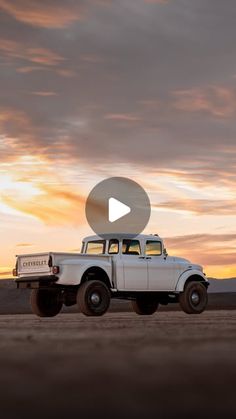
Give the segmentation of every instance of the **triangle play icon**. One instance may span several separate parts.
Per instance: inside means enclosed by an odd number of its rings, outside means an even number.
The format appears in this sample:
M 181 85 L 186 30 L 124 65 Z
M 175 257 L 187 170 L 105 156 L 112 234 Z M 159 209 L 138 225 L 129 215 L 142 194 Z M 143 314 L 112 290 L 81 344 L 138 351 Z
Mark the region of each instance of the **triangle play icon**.
M 110 199 L 109 197 L 108 214 L 109 222 L 113 223 L 131 212 L 131 208 L 125 204 L 118 200 L 112 197 Z

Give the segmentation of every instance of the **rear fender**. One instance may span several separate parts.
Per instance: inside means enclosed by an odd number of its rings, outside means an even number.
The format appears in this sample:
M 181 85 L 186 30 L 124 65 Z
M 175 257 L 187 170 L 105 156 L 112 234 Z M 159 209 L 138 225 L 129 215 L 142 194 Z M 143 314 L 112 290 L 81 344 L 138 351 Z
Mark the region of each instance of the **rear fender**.
M 99 263 L 96 259 L 96 263 L 94 263 L 90 260 L 86 263 L 79 263 L 74 260 L 66 262 L 60 265 L 60 270 L 59 279 L 56 284 L 67 285 L 73 285 L 77 286 L 80 285 L 82 277 L 86 271 L 92 268 L 99 268 L 103 270 L 106 274 L 109 279 L 110 283 L 112 283 L 112 270 L 111 263 L 104 261 Z

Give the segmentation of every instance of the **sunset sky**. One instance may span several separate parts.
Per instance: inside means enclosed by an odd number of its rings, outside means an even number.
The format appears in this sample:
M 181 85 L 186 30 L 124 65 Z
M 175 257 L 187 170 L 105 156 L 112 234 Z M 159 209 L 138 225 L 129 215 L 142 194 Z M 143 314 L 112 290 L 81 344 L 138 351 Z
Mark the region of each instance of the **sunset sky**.
M 207 275 L 219 278 L 236 277 L 236 4 L 235 0 L 66 0 L 0 0 L 0 237 L 0 276 L 9 276 L 15 261 L 15 254 L 50 250 L 79 251 L 82 236 L 93 233 L 85 220 L 84 205 L 87 195 L 96 183 L 110 176 L 126 176 L 141 184 L 149 194 L 152 205 L 152 216 L 145 232 L 158 233 L 164 238 L 170 254 L 181 255 L 204 265 Z

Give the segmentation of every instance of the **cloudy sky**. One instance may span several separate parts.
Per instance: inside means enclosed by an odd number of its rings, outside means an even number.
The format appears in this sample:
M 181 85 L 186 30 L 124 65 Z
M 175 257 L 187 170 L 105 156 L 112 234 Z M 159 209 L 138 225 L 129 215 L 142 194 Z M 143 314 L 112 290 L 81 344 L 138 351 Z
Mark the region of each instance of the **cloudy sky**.
M 152 204 L 152 216 L 146 232 L 160 233 L 166 240 L 170 254 L 182 255 L 205 265 L 208 275 L 222 278 L 236 275 L 236 78 L 236 0 L 74 0 L 0 0 L 0 237 L 0 273 L 8 276 L 16 254 L 50 250 L 79 250 L 81 238 L 91 232 L 84 217 L 84 202 L 91 188 L 100 180 L 116 175 L 128 177 L 140 183 L 149 194 Z

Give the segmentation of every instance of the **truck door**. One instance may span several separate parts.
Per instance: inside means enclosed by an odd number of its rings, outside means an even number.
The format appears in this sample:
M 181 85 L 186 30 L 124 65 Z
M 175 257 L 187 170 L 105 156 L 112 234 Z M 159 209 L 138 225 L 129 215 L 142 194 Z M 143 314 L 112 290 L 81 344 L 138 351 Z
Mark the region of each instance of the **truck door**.
M 125 290 L 129 291 L 133 291 L 148 290 L 148 274 L 147 270 L 148 262 L 145 257 L 141 255 L 141 249 L 139 240 L 128 239 L 124 239 L 122 245 L 122 257 L 124 277 L 124 286 Z
M 145 255 L 148 265 L 148 291 L 170 291 L 175 289 L 175 280 L 174 276 L 175 268 L 175 262 L 168 258 L 166 259 L 163 254 L 162 243 L 157 240 L 153 241 L 147 239 L 145 249 Z

